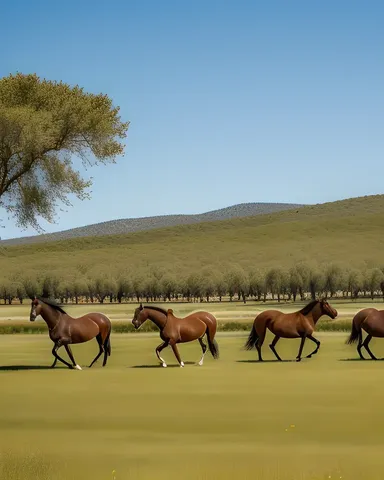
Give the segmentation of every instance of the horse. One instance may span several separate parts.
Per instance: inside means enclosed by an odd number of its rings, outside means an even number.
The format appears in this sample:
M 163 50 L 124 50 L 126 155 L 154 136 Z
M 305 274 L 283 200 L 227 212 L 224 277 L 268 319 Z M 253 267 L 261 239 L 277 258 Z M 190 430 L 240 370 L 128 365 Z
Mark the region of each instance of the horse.
M 348 344 L 354 343 L 358 340 L 357 350 L 360 357 L 363 361 L 365 359 L 361 351 L 364 346 L 368 353 L 373 360 L 377 360 L 377 359 L 369 348 L 369 343 L 373 337 L 384 337 L 384 310 L 378 310 L 375 308 L 365 308 L 357 313 L 354 317 L 352 323 L 352 328 L 351 333 L 346 342 Z M 362 338 L 362 329 L 368 334 L 363 343 Z
M 180 367 L 184 367 L 184 363 L 181 359 L 177 346 L 178 343 L 184 343 L 198 340 L 202 349 L 202 356 L 198 364 L 202 367 L 207 347 L 203 340 L 205 334 L 208 343 L 209 349 L 214 359 L 219 359 L 219 349 L 217 343 L 214 338 L 216 333 L 217 325 L 216 318 L 211 314 L 205 311 L 201 311 L 193 313 L 184 318 L 178 318 L 174 316 L 172 309 L 165 310 L 161 308 L 153 306 L 145 306 L 141 305 L 135 309 L 134 317 L 131 322 L 136 330 L 148 319 L 152 321 L 160 330 L 160 336 L 163 341 L 155 350 L 158 359 L 163 367 L 167 367 L 166 363 L 159 353 L 170 344 Z
M 103 367 L 107 364 L 107 357 L 111 355 L 111 345 L 110 341 L 111 327 L 111 323 L 108 317 L 100 313 L 90 313 L 78 318 L 73 318 L 66 313 L 55 301 L 48 299 L 36 297 L 32 301 L 31 305 L 30 320 L 32 322 L 40 315 L 45 321 L 49 330 L 49 335 L 54 345 L 52 353 L 55 358 L 51 368 L 54 368 L 58 360 L 63 363 L 71 369 L 83 370 L 75 361 L 69 345 L 83 343 L 96 337 L 99 347 L 99 352 L 89 366 L 89 369 L 97 360 L 104 353 Z M 57 352 L 61 346 L 64 346 L 72 363 L 72 365 L 60 357 Z
M 269 346 L 276 357 L 278 361 L 282 361 L 275 348 L 276 345 L 280 338 L 301 338 L 301 341 L 296 361 L 300 363 L 305 341 L 308 338 L 316 344 L 316 349 L 305 358 L 310 358 L 317 353 L 320 347 L 320 341 L 315 338 L 313 334 L 317 322 L 322 315 L 326 315 L 333 319 L 337 317 L 337 311 L 324 299 L 312 301 L 299 311 L 287 314 L 277 310 L 267 310 L 257 315 L 245 346 L 246 350 L 251 350 L 255 346 L 258 351 L 259 361 L 263 361 L 261 353 L 261 348 L 265 338 L 267 327 L 275 336 L 272 342 Z

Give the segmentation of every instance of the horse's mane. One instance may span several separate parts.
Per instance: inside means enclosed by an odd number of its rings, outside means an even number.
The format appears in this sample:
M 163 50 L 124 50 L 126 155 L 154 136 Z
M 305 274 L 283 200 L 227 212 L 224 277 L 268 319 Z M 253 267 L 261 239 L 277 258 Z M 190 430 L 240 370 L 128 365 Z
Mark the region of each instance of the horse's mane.
M 145 306 L 144 304 L 143 308 L 154 309 L 152 310 L 160 311 L 158 312 L 165 314 L 163 315 L 167 315 L 167 311 L 166 310 L 159 307 L 153 306 L 147 306 L 149 305 Z
M 45 298 L 37 297 L 38 300 L 48 305 L 54 309 L 62 313 L 66 314 L 66 312 L 59 306 L 55 300 Z
M 313 300 L 299 311 L 300 314 L 306 315 L 311 312 L 314 307 L 319 303 L 319 300 Z

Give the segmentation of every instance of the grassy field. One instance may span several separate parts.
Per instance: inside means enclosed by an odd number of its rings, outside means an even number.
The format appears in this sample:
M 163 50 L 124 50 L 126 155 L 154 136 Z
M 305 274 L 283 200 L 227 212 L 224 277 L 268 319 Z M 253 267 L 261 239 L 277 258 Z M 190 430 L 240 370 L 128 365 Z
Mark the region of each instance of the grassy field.
M 245 304 L 241 302 L 189 303 L 167 303 L 154 304 L 166 309 L 172 307 L 176 316 L 183 317 L 197 310 L 206 310 L 214 314 L 218 321 L 220 330 L 227 327 L 231 330 L 236 330 L 235 324 L 241 324 L 241 328 L 250 328 L 256 315 L 265 309 L 278 309 L 287 313 L 296 311 L 303 307 L 307 302 L 286 303 L 270 302 L 266 303 L 258 302 L 249 302 Z M 69 305 L 64 307 L 68 314 L 74 317 L 78 317 L 90 311 L 100 311 L 108 315 L 112 322 L 115 331 L 124 330 L 120 326 L 128 327 L 132 320 L 137 303 L 119 304 L 107 304 L 101 304 Z M 331 320 L 327 317 L 322 317 L 318 325 L 318 330 L 349 330 L 353 316 L 361 309 L 369 307 L 384 309 L 384 303 L 379 301 L 350 301 L 336 300 L 330 302 L 338 312 L 337 320 Z M 30 306 L 28 301 L 23 305 L 0 305 L 0 333 L 13 332 L 17 333 L 19 328 L 35 330 L 41 332 L 45 322 L 40 318 L 34 323 L 29 322 Z
M 258 479 L 263 480 L 380 479 L 383 471 L 384 421 L 381 410 L 384 391 L 382 362 L 357 361 L 355 348 L 344 344 L 346 334 L 319 334 L 322 346 L 318 356 L 298 364 L 292 361 L 256 363 L 256 351 L 242 351 L 245 335 L 221 333 L 218 338 L 222 357 L 217 361 L 207 357 L 204 367 L 189 364 L 184 368 L 159 368 L 153 350 L 160 342 L 157 334 L 113 335 L 112 354 L 107 367 L 71 371 L 65 368 L 49 369 L 51 343 L 46 336 L 0 335 L 0 411 L 0 478 L 10 480 L 86 479 L 101 480 L 150 479 Z M 73 347 L 77 362 L 86 366 L 97 350 L 96 345 L 90 343 Z M 284 340 L 277 346 L 284 360 L 293 360 L 299 345 L 297 340 Z M 200 354 L 198 343 L 179 347 L 185 362 L 196 362 Z M 379 356 L 384 354 L 384 342 L 373 341 L 373 349 Z M 164 356 L 171 367 L 176 363 L 171 351 L 166 349 Z M 273 358 L 266 346 L 264 356 L 267 361 Z
M 223 268 L 234 263 L 246 267 L 269 268 L 273 266 L 289 267 L 297 261 L 321 263 L 339 262 L 359 268 L 365 265 L 381 266 L 384 262 L 384 239 L 382 234 L 384 227 L 384 194 L 306 207 L 296 210 L 226 221 L 176 227 L 124 235 L 93 237 L 35 245 L 28 245 L 2 248 L 0 259 L 0 272 L 3 277 L 43 274 L 49 272 L 58 273 L 61 278 L 75 275 L 114 274 L 119 271 L 144 273 L 151 267 L 163 268 L 181 274 L 206 266 Z

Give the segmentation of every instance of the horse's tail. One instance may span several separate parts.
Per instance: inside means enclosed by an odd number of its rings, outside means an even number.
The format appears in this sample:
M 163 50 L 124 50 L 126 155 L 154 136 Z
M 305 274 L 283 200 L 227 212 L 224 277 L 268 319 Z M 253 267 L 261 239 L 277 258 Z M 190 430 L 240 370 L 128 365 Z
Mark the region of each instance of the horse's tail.
M 111 354 L 111 345 L 110 338 L 112 327 L 112 325 L 110 320 L 107 316 L 108 322 L 108 332 L 104 342 L 104 348 L 108 355 L 109 357 Z
M 353 319 L 352 324 L 352 329 L 349 337 L 346 342 L 346 344 L 351 344 L 355 343 L 358 339 L 361 333 L 361 321 L 358 326 L 357 324 L 357 320 L 358 320 L 357 314 Z
M 216 331 L 216 322 L 214 323 L 209 323 L 207 326 L 206 335 L 207 333 L 207 338 L 209 349 L 214 359 L 218 359 L 219 357 L 219 347 L 215 339 L 214 338 Z
M 106 348 L 108 356 L 112 355 L 111 354 L 111 347 L 110 336 L 110 332 L 109 332 L 105 342 L 106 344 Z
M 255 324 L 253 324 L 252 328 L 246 343 L 245 342 L 244 348 L 248 350 L 250 350 L 255 347 L 259 337 L 256 331 Z

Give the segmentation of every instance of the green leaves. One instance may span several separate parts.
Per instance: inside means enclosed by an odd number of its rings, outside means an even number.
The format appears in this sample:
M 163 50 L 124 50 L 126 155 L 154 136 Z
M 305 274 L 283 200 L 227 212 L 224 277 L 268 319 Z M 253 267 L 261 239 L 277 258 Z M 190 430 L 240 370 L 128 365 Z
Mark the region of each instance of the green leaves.
M 52 223 L 59 202 L 70 206 L 68 196 L 72 194 L 81 199 L 89 198 L 88 192 L 91 182 L 82 178 L 79 172 L 73 168 L 72 160 L 75 156 L 81 159 L 83 164 L 91 166 L 100 163 L 115 162 L 116 157 L 124 153 L 124 145 L 122 141 L 126 136 L 130 122 L 122 122 L 119 113 L 119 108 L 112 105 L 112 101 L 107 95 L 86 93 L 78 86 L 72 87 L 64 83 L 42 80 L 36 75 L 16 74 L 0 79 L 0 205 L 7 209 L 15 218 L 18 224 L 23 227 L 30 225 L 39 230 L 38 218 L 41 217 Z

